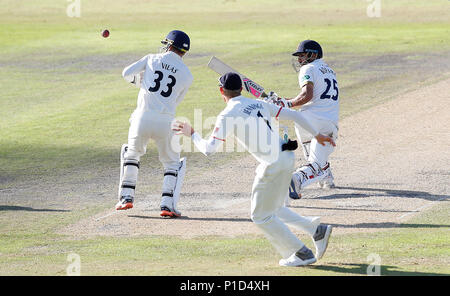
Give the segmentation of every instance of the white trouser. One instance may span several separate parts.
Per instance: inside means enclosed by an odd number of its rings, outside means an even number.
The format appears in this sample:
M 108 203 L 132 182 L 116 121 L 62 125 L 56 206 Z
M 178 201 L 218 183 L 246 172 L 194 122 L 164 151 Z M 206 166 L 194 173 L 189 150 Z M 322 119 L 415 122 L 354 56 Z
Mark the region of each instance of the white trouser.
M 171 129 L 171 125 L 174 118 L 172 115 L 164 114 L 149 110 L 144 112 L 135 112 L 130 119 L 130 125 L 128 137 L 128 150 L 124 157 L 138 159 L 146 153 L 146 148 L 149 141 L 151 139 L 155 142 L 159 155 L 159 160 L 163 165 L 165 170 L 178 170 L 179 167 L 180 155 L 179 136 Z
M 288 190 L 295 163 L 295 157 L 293 152 L 283 151 L 276 162 L 269 165 L 260 164 L 257 168 L 252 190 L 251 211 L 251 216 L 252 220 L 281 255 L 284 259 L 296 252 L 304 246 L 303 242 L 298 239 L 295 234 L 291 232 L 286 223 L 299 229 L 305 230 L 308 234 L 313 235 L 316 230 L 316 224 L 314 224 L 307 218 L 299 215 L 284 206 L 284 200 L 288 193 Z
M 309 152 L 306 159 L 308 163 L 317 163 L 322 168 L 327 164 L 330 154 L 334 151 L 334 147 L 330 144 L 328 142 L 323 146 L 317 142 L 317 140 L 310 133 L 305 130 L 299 125 L 295 124 L 295 130 L 297 137 L 303 145 L 306 143 L 310 142 L 309 148 Z M 330 121 L 321 119 L 315 116 L 311 112 L 307 111 L 300 111 L 315 128 L 321 133 L 328 136 L 332 137 L 335 142 L 337 138 L 337 127 Z
M 173 194 L 177 178 L 176 178 L 180 165 L 180 151 L 179 138 L 171 128 L 174 117 L 168 114 L 163 114 L 153 111 L 147 111 L 143 112 L 134 112 L 130 119 L 130 125 L 128 137 L 128 148 L 124 155 L 125 163 L 139 163 L 140 159 L 146 152 L 147 145 L 150 139 L 154 140 L 159 154 L 159 159 L 165 170 L 162 192 L 164 196 Z M 126 195 L 130 195 L 134 197 L 134 192 L 138 177 L 138 165 L 126 165 L 124 168 L 123 177 L 120 185 L 119 198 Z

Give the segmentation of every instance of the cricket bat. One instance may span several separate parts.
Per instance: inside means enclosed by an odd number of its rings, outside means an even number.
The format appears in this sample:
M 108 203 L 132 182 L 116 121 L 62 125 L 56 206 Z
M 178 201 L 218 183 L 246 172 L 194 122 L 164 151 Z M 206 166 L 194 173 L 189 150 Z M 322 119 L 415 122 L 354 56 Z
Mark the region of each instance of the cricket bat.
M 219 59 L 217 57 L 213 56 L 208 63 L 208 67 L 217 73 L 222 75 L 228 72 L 235 72 L 241 77 L 244 88 L 248 92 L 257 98 L 269 96 L 264 92 L 264 88 L 255 82 L 232 68 Z

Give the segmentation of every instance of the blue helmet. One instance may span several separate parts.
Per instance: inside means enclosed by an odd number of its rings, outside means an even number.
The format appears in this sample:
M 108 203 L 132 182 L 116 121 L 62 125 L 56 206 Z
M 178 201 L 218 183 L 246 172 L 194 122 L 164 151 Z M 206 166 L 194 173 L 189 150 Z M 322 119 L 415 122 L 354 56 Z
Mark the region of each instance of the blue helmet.
M 172 46 L 181 51 L 185 53 L 185 52 L 189 51 L 190 47 L 190 40 L 189 36 L 185 33 L 181 31 L 177 30 L 172 30 L 174 31 L 169 32 L 165 39 L 160 42 L 166 46 L 163 47 L 167 50 L 170 46 Z
M 322 58 L 323 54 L 322 48 L 321 47 L 319 43 L 313 40 L 303 40 L 299 45 L 297 51 L 292 54 L 293 56 L 297 56 L 301 53 L 316 53 L 317 55 L 317 59 L 318 59 Z
M 306 57 L 302 61 L 298 60 L 292 61 L 293 63 L 294 69 L 298 72 L 301 66 L 305 65 L 312 62 L 317 59 L 321 59 L 323 55 L 323 52 L 321 47 L 319 43 L 313 40 L 303 40 L 299 45 L 296 52 L 292 53 L 292 55 L 297 57 L 303 53 L 306 53 Z

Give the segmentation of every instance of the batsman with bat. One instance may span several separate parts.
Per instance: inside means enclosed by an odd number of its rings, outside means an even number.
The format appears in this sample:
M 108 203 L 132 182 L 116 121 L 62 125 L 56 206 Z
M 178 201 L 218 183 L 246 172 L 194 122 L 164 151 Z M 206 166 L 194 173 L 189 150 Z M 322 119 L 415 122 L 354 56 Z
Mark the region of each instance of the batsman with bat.
M 163 41 L 162 53 L 146 55 L 141 59 L 125 68 L 122 74 L 125 80 L 138 85 L 140 89 L 136 108 L 131 116 L 128 137 L 128 143 L 123 145 L 121 151 L 119 194 L 119 201 L 116 206 L 116 210 L 124 210 L 132 208 L 134 200 L 140 162 L 140 157 L 146 153 L 146 148 L 150 139 L 154 140 L 159 153 L 159 159 L 164 167 L 164 176 L 162 189 L 161 210 L 161 217 L 178 217 L 181 213 L 176 209 L 186 168 L 186 158 L 180 159 L 180 151 L 176 151 L 174 144 L 177 137 L 170 127 L 174 118 L 177 105 L 182 101 L 193 81 L 193 75 L 181 59 L 190 48 L 190 40 L 187 34 L 178 30 L 170 31 Z
M 179 133 L 191 137 L 196 147 L 207 156 L 213 153 L 226 141 L 227 137 L 233 134 L 239 143 L 249 151 L 259 163 L 253 185 L 251 203 L 251 219 L 264 234 L 283 258 L 278 262 L 282 266 L 301 266 L 314 263 L 324 255 L 333 226 L 320 224 L 320 217 L 303 217 L 284 206 L 285 199 L 294 169 L 295 159 L 293 151 L 297 148 L 297 141 L 283 141 L 280 137 L 277 129 L 272 128 L 272 117 L 288 120 L 292 120 L 311 134 L 320 146 L 327 144 L 334 145 L 333 139 L 318 132 L 301 113 L 259 100 L 250 99 L 241 95 L 243 83 L 238 73 L 230 72 L 219 77 L 220 94 L 227 105 L 218 117 L 213 132 L 207 140 L 201 138 L 188 123 L 176 122 L 173 129 Z M 288 225 L 306 232 L 313 238 L 316 250 L 316 255 L 289 229 Z
M 299 84 L 302 91 L 294 98 L 288 99 L 280 98 L 274 93 L 269 93 L 268 98 L 276 104 L 288 107 L 300 107 L 299 112 L 318 130 L 322 133 L 331 137 L 335 140 L 337 140 L 339 111 L 339 92 L 336 74 L 322 59 L 323 54 L 321 46 L 316 41 L 310 40 L 304 40 L 299 44 L 298 48 L 292 55 L 297 57 L 297 70 L 299 67 Z M 330 155 L 334 150 L 334 146 L 329 144 L 323 145 L 319 145 L 314 137 L 310 132 L 299 125 L 295 124 L 295 129 L 297 137 L 301 142 L 305 158 L 308 163 L 298 168 L 292 176 L 289 193 L 289 197 L 293 199 L 297 199 L 301 198 L 300 190 L 311 184 L 318 182 L 321 188 L 330 188 L 334 187 L 334 180 L 328 160 Z

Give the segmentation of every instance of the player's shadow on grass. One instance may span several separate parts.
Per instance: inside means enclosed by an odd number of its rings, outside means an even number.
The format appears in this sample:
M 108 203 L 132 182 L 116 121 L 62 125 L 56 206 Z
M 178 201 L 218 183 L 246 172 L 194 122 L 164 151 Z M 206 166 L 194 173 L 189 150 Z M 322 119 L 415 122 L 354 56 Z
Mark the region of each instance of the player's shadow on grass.
M 367 275 L 369 264 L 337 264 L 335 265 L 312 265 L 311 267 L 315 269 L 340 273 L 351 275 Z M 386 265 L 375 266 L 379 267 L 380 275 L 383 276 L 431 276 L 444 275 L 446 274 L 432 273 L 428 272 L 408 271 L 398 270 L 398 267 L 394 266 Z M 369 271 L 374 272 L 375 270 L 374 266 L 370 266 Z
M 449 195 L 437 195 L 431 194 L 427 192 L 420 191 L 400 190 L 376 188 L 352 187 L 344 187 L 338 186 L 333 189 L 340 190 L 344 190 L 365 191 L 374 192 L 374 194 L 360 193 L 346 193 L 334 194 L 323 196 L 316 197 L 315 199 L 333 199 L 356 198 L 362 198 L 376 196 L 396 196 L 404 198 L 419 198 L 431 201 L 442 200 L 448 200 L 450 197 Z
M 4 205 L 0 205 L 0 211 L 21 211 L 40 212 L 70 212 L 70 210 L 52 209 L 37 209 L 29 207 L 15 206 Z
M 403 213 L 410 213 L 413 211 L 408 210 L 404 210 L 376 209 L 356 208 L 344 208 L 338 207 L 340 208 L 334 207 L 320 207 L 306 206 L 302 206 L 290 205 L 289 207 L 293 208 L 306 209 L 328 210 L 337 211 L 347 211 L 368 212 L 382 212 Z
M 252 222 L 252 220 L 248 218 L 231 218 L 211 217 L 194 217 L 182 216 L 174 219 L 178 220 L 182 220 L 199 221 L 215 221 L 226 222 L 224 221 L 233 222 Z M 133 215 L 129 215 L 127 216 L 132 218 L 149 219 L 155 219 L 160 220 L 164 218 L 162 218 L 158 216 L 151 216 Z
M 375 228 L 385 229 L 394 228 L 450 228 L 450 224 L 419 224 L 401 223 L 385 222 L 382 222 L 378 223 L 366 223 L 348 224 L 350 225 L 342 224 L 331 224 L 335 227 L 340 228 L 368 228 L 366 229 Z

